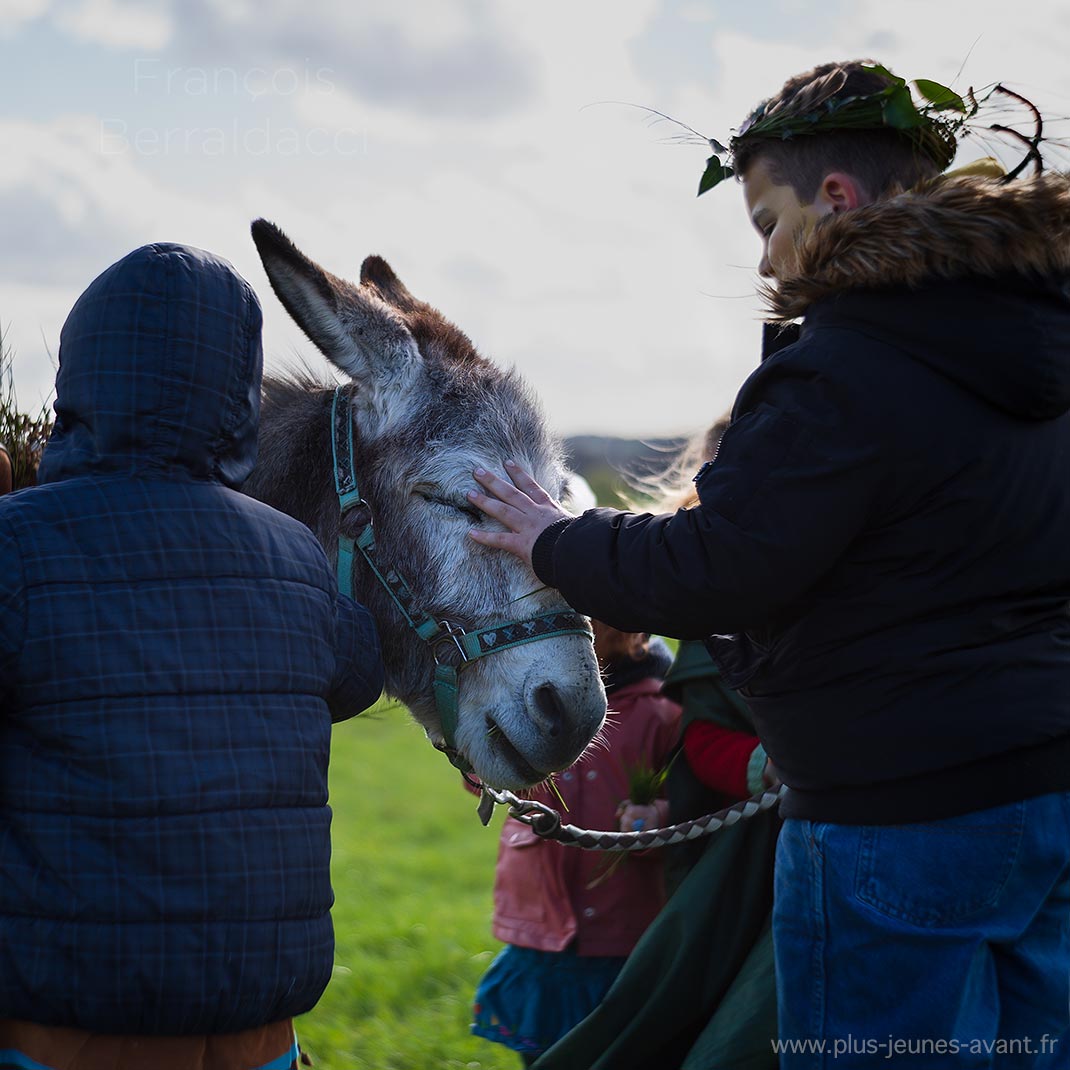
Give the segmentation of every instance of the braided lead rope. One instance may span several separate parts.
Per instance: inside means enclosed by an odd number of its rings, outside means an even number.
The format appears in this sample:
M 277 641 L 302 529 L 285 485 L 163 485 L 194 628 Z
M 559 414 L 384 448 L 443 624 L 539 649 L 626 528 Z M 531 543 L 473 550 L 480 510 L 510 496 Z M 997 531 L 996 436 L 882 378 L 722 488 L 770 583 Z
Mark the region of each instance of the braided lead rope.
M 510 806 L 509 816 L 530 826 L 537 835 L 566 845 L 587 849 L 619 852 L 641 850 L 678 844 L 706 836 L 777 806 L 787 790 L 786 784 L 764 791 L 715 813 L 662 828 L 629 833 L 587 830 L 563 823 L 559 814 L 549 806 L 534 800 L 521 799 L 509 791 L 496 789 L 483 785 L 483 794 L 497 803 Z M 486 808 L 481 800 L 480 809 L 481 819 Z

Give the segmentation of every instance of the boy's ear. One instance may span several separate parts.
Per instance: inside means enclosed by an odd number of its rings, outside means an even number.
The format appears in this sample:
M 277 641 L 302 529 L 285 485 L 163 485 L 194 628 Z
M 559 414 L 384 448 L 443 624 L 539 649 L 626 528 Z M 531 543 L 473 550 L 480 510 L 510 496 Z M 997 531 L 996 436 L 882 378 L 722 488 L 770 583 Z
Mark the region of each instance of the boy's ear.
M 851 175 L 845 172 L 832 172 L 825 176 L 819 187 L 815 201 L 826 212 L 836 213 L 856 208 L 870 202 L 872 199 L 861 184 Z

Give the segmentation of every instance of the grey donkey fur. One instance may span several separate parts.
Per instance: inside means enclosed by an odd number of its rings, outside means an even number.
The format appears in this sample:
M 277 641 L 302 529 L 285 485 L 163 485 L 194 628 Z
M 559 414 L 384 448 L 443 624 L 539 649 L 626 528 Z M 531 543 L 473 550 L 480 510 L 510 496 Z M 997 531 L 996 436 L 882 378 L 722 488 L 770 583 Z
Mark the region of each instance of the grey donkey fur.
M 518 459 L 551 493 L 560 494 L 565 476 L 558 443 L 550 436 L 535 399 L 517 374 L 503 371 L 479 356 L 468 338 L 427 304 L 414 299 L 381 257 L 365 259 L 359 286 L 332 275 L 308 259 L 274 225 L 258 219 L 252 233 L 274 291 L 292 316 L 328 359 L 350 379 L 357 479 L 373 521 L 381 559 L 406 578 L 424 612 L 468 629 L 566 608 L 557 592 L 542 588 L 533 573 L 509 555 L 481 547 L 466 535 L 471 527 L 496 523 L 478 513 L 465 499 L 477 464 L 503 473 L 506 458 Z M 480 659 L 462 671 L 456 744 L 481 779 L 498 787 L 523 788 L 574 762 L 597 732 L 605 715 L 605 697 L 590 641 L 578 635 L 544 639 Z M 244 490 L 309 525 L 335 561 L 340 509 L 334 489 L 329 422 L 333 387 L 308 374 L 265 379 L 258 465 Z M 427 645 L 414 634 L 359 555 L 354 570 L 355 595 L 376 617 L 383 648 L 388 693 L 406 704 L 434 743 L 442 740 L 432 694 L 433 658 Z M 346 517 L 345 533 L 354 536 L 368 513 L 356 509 Z

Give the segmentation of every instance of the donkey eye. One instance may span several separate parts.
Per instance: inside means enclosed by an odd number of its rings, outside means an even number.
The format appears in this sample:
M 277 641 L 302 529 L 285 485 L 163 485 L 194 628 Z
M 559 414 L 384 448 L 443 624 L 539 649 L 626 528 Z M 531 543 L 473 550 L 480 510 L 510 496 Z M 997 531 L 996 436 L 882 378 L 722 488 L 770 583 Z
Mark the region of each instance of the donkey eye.
M 484 520 L 484 515 L 479 510 L 467 503 L 447 502 L 449 508 L 464 515 L 471 520 L 478 523 Z
M 462 514 L 469 519 L 478 523 L 484 519 L 483 514 L 466 502 L 459 502 L 434 494 L 423 491 L 417 490 L 415 494 L 428 503 L 451 512 Z

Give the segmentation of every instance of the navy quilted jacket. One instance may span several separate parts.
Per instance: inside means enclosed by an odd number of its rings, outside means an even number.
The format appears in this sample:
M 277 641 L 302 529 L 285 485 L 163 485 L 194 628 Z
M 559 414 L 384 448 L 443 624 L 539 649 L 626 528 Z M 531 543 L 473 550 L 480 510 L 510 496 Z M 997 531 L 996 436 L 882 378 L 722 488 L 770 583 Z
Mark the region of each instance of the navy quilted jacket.
M 330 976 L 333 954 L 327 771 L 331 721 L 355 714 L 376 700 L 382 680 L 376 631 L 365 609 L 338 594 L 323 551 L 306 527 L 237 491 L 255 463 L 261 366 L 260 307 L 250 287 L 223 261 L 196 249 L 160 244 L 139 249 L 97 277 L 73 309 L 62 331 L 54 433 L 35 488 L 0 499 L 0 1016 L 107 1033 L 192 1034 L 241 1030 L 304 1012 L 315 1004 Z

